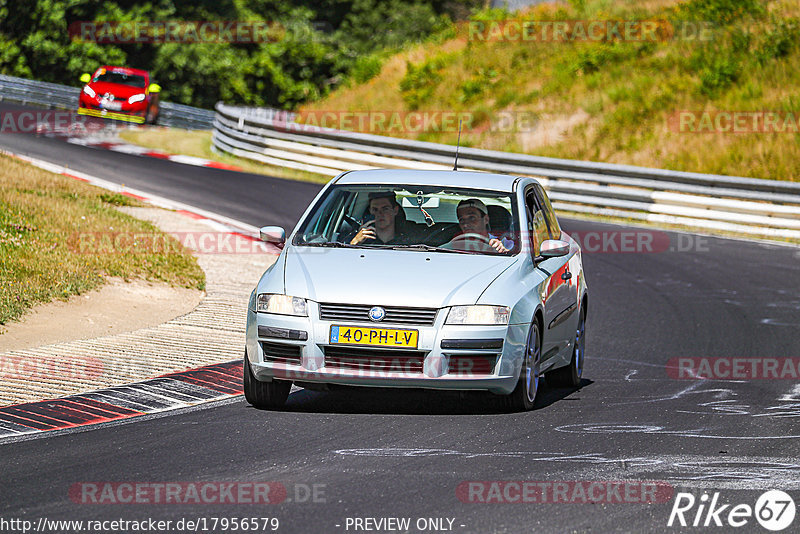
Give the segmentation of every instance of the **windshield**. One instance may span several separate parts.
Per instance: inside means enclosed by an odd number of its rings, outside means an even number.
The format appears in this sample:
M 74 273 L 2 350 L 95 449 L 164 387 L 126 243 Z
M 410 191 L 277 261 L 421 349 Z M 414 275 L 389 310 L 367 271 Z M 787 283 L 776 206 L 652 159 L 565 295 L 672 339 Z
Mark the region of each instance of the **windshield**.
M 293 241 L 293 245 L 351 247 L 375 247 L 429 250 L 458 253 L 515 255 L 520 247 L 516 231 L 519 227 L 512 194 L 490 191 L 409 185 L 385 186 L 332 186 L 302 224 Z
M 143 89 L 145 86 L 145 80 L 144 76 L 131 74 L 127 74 L 122 72 L 108 71 L 101 70 L 93 79 L 93 82 L 100 82 L 121 84 Z

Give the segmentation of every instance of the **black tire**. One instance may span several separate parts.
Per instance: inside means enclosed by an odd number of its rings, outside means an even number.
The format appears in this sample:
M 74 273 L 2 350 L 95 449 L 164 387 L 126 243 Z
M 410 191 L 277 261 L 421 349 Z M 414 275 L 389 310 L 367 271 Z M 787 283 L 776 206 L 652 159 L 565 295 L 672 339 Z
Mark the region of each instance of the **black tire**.
M 272 409 L 284 407 L 293 382 L 273 379 L 271 382 L 262 382 L 257 380 L 253 374 L 247 355 L 245 353 L 243 364 L 243 387 L 245 399 L 254 407 L 260 409 Z
M 585 311 L 582 310 L 579 317 L 573 351 L 571 360 L 569 365 L 554 370 L 546 373 L 547 384 L 556 387 L 576 387 L 580 385 L 585 357 Z
M 518 383 L 514 390 L 504 398 L 506 407 L 510 412 L 527 411 L 534 408 L 536 397 L 538 392 L 542 342 L 538 323 L 535 319 L 531 327 L 525 349 L 525 356 L 520 371 Z

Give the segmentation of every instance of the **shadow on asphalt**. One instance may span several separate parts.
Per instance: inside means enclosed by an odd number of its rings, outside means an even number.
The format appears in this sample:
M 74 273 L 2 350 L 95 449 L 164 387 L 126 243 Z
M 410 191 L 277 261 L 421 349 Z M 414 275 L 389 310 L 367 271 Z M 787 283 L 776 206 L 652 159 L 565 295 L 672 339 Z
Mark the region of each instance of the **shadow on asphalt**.
M 500 397 L 484 392 L 457 392 L 414 389 L 399 389 L 352 387 L 328 391 L 314 391 L 303 389 L 291 394 L 283 411 L 303 413 L 380 414 L 413 415 L 487 415 L 508 413 Z M 560 401 L 579 401 L 574 395 L 584 387 L 593 384 L 591 380 L 583 379 L 578 387 L 570 388 L 555 388 L 541 385 L 533 411 L 544 409 Z

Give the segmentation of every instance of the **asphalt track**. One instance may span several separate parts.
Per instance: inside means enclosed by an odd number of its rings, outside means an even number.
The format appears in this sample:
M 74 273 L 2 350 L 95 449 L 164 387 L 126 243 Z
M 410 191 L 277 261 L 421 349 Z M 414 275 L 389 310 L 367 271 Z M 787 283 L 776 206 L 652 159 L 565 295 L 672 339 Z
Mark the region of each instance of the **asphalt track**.
M 379 390 L 292 393 L 285 411 L 258 411 L 240 399 L 73 432 L 60 432 L 0 444 L 0 519 L 84 520 L 278 517 L 281 532 L 355 532 L 352 518 L 411 517 L 411 532 L 442 530 L 416 528 L 417 518 L 451 518 L 454 532 L 680 532 L 666 526 L 675 497 L 653 504 L 627 503 L 571 503 L 476 503 L 460 501 L 459 484 L 468 481 L 659 481 L 696 496 L 719 492 L 719 503 L 752 505 L 766 489 L 783 489 L 800 504 L 800 388 L 798 379 L 728 380 L 681 380 L 671 377 L 666 364 L 677 357 L 800 358 L 800 252 L 794 248 L 668 232 L 671 250 L 652 253 L 587 252 L 583 258 L 590 296 L 587 326 L 587 360 L 582 386 L 577 390 L 544 388 L 532 413 L 504 414 L 483 396 Z M 109 152 L 30 135 L 0 135 L 0 146 L 254 224 L 291 224 L 320 186 Z M 83 482 L 207 482 L 211 481 L 282 482 L 288 498 L 280 504 L 84 504 L 70 499 L 70 489 Z M 621 226 L 565 219 L 561 221 L 567 232 L 602 236 L 627 230 Z M 766 532 L 752 517 L 738 532 Z M 304 498 L 315 483 L 318 498 Z M 800 516 L 786 532 L 799 528 Z M 685 517 L 694 520 L 696 506 Z

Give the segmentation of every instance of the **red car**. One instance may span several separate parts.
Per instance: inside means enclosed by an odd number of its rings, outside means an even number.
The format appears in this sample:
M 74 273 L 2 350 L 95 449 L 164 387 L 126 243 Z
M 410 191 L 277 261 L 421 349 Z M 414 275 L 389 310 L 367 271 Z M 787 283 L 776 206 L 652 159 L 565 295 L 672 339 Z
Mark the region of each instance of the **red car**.
M 159 98 L 160 86 L 150 82 L 149 72 L 143 70 L 111 66 L 102 66 L 93 75 L 83 74 L 80 79 L 85 84 L 79 98 L 79 114 L 132 122 L 140 124 L 144 123 L 155 124 L 159 114 Z

